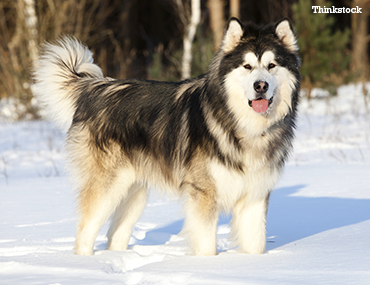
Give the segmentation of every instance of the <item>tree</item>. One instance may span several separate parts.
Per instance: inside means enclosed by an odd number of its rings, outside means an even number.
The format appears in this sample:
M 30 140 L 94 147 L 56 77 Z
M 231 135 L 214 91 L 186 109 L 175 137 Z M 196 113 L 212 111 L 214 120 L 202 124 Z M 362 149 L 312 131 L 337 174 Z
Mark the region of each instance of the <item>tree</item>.
M 19 6 L 20 4 L 20 9 L 18 10 L 23 10 L 22 17 L 25 23 L 26 30 L 28 33 L 28 47 L 30 59 L 34 64 L 38 58 L 38 46 L 37 42 L 38 38 L 38 33 L 37 29 L 38 21 L 36 16 L 35 1 L 36 0 L 18 0 Z
M 363 81 L 369 78 L 370 74 L 369 65 L 369 60 L 367 50 L 370 39 L 370 35 L 368 33 L 368 17 L 370 13 L 370 0 L 353 0 L 350 6 L 354 8 L 358 6 L 362 8 L 362 13 L 352 13 L 351 16 L 352 40 L 351 42 L 352 48 L 352 58 L 350 66 L 353 73 L 359 81 Z
M 185 79 L 190 78 L 191 73 L 192 51 L 192 45 L 196 32 L 197 26 L 199 25 L 200 21 L 201 9 L 200 0 L 192 0 L 191 3 L 191 16 L 189 24 L 186 32 L 183 39 L 183 47 L 184 49 L 182 65 L 182 79 Z
M 230 18 L 233 17 L 235 17 L 239 19 L 240 17 L 240 0 L 230 0 Z
M 31 80 L 29 77 L 29 70 L 31 69 L 33 62 L 37 59 L 38 55 L 37 40 L 38 36 L 37 29 L 37 19 L 35 11 L 35 0 L 18 0 L 16 1 L 0 1 L 0 70 L 1 74 L 0 81 L 0 98 L 4 97 L 8 98 L 12 97 L 15 110 L 14 114 L 12 114 L 14 118 L 23 118 L 31 114 L 35 115 L 34 107 L 32 103 Z
M 214 43 L 213 47 L 214 51 L 218 50 L 222 42 L 223 35 L 223 31 L 225 26 L 224 14 L 223 10 L 224 8 L 223 1 L 221 0 L 208 0 L 207 5 L 209 9 L 210 13 L 210 25 L 213 35 L 213 43 Z
M 299 54 L 302 61 L 302 65 L 300 70 L 303 78 L 303 87 L 307 88 L 309 97 L 313 87 L 323 87 L 329 91 L 334 89 L 338 84 L 342 83 L 340 79 L 345 76 L 348 69 L 350 58 L 347 48 L 349 42 L 350 32 L 349 28 L 343 31 L 338 31 L 332 32 L 335 19 L 327 14 L 323 13 L 312 13 L 312 1 L 302 0 L 298 0 L 300 1 L 292 6 L 294 17 L 294 25 L 297 31 L 299 50 Z M 315 4 L 322 7 L 331 7 L 331 3 L 319 0 Z

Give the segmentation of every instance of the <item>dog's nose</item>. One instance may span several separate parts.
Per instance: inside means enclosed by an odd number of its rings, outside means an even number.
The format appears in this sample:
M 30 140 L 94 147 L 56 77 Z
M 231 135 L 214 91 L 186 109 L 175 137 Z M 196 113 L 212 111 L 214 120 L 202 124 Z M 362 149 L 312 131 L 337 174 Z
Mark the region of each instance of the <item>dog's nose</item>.
M 256 81 L 254 84 L 254 90 L 258 93 L 263 93 L 267 92 L 268 88 L 269 88 L 269 84 L 265 81 Z

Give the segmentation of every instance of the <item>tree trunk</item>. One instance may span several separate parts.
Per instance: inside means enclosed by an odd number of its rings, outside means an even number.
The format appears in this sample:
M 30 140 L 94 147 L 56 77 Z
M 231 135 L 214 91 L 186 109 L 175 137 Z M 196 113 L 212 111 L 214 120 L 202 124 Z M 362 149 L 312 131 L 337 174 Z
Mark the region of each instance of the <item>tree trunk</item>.
M 190 78 L 191 74 L 192 50 L 192 45 L 196 32 L 197 26 L 198 26 L 200 22 L 201 8 L 200 0 L 192 0 L 191 3 L 191 18 L 185 35 L 184 36 L 183 43 L 183 47 L 184 51 L 182 63 L 182 79 L 185 79 Z
M 357 6 L 362 7 L 362 13 L 351 13 L 352 44 L 352 51 L 351 70 L 359 81 L 367 80 L 369 77 L 369 60 L 367 52 L 367 48 L 370 37 L 368 33 L 368 19 L 370 7 L 370 0 L 353 0 L 351 4 L 352 8 Z
M 37 61 L 38 57 L 38 46 L 37 42 L 38 36 L 37 25 L 38 21 L 36 16 L 35 5 L 35 0 L 22 0 L 18 2 L 20 6 L 20 9 L 23 9 L 25 25 L 28 35 L 28 49 L 31 62 L 34 63 Z
M 224 27 L 225 27 L 224 13 L 223 9 L 224 9 L 223 1 L 221 0 L 208 0 L 208 6 L 210 13 L 210 23 L 211 29 L 213 33 L 213 47 L 214 51 L 218 50 L 222 42 L 223 36 Z
M 240 0 L 230 0 L 230 17 L 235 17 L 239 19 L 240 19 Z

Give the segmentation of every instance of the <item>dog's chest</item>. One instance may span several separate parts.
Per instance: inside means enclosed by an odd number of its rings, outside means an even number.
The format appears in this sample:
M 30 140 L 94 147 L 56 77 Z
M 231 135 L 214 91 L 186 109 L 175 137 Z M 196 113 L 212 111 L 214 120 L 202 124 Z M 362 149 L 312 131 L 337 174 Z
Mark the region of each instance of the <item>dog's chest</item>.
M 209 166 L 209 171 L 215 184 L 217 193 L 216 195 L 218 204 L 222 210 L 227 212 L 231 210 L 239 199 L 246 195 L 250 195 L 252 199 L 263 199 L 273 188 L 279 177 L 279 171 L 268 166 L 252 170 L 247 170 L 244 172 L 230 168 L 216 161 L 212 161 Z
M 276 162 L 269 158 L 269 149 L 270 147 L 269 138 L 265 135 L 258 138 L 247 140 L 243 142 L 243 146 L 244 150 L 242 154 L 243 170 L 236 169 L 226 165 L 213 159 L 209 165 L 209 171 L 216 185 L 218 201 L 218 203 L 223 210 L 227 211 L 233 207 L 238 199 L 247 194 L 252 196 L 257 199 L 260 197 L 265 197 L 267 192 L 271 191 L 279 177 L 279 169 L 275 165 Z

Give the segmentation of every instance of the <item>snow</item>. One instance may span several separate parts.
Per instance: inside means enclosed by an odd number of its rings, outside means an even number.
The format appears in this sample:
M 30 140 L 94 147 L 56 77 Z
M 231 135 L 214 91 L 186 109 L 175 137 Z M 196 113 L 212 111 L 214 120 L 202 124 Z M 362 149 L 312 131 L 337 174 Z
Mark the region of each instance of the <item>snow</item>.
M 285 173 L 271 196 L 267 222 L 267 249 L 264 255 L 250 255 L 238 253 L 228 242 L 230 216 L 221 216 L 218 227 L 218 255 L 209 257 L 190 256 L 186 240 L 179 234 L 184 220 L 180 202 L 172 197 L 162 196 L 152 193 L 143 215 L 135 226 L 128 250 L 123 252 L 105 250 L 107 225 L 102 228 L 95 244 L 96 252 L 94 256 L 76 256 L 73 252 L 76 221 L 75 204 L 75 195 L 64 168 L 63 142 L 65 133 L 54 128 L 53 124 L 45 121 L 5 122 L 0 124 L 0 284 L 219 284 L 369 284 L 370 272 L 370 105 L 366 108 L 361 84 L 341 86 L 337 97 L 317 97 L 310 101 L 302 100 L 294 153 L 287 164 Z

